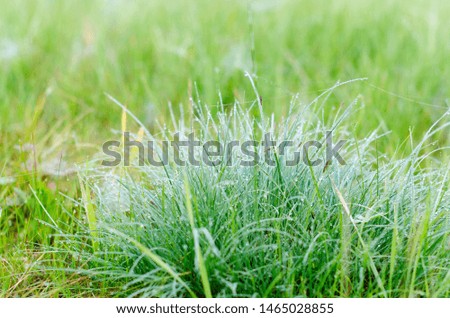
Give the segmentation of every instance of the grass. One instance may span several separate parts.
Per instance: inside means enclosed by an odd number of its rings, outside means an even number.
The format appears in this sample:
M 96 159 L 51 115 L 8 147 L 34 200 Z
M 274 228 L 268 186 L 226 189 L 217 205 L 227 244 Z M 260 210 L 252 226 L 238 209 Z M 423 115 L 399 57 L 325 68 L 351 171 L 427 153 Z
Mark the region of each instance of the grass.
M 39 296 L 166 295 L 321 296 L 448 296 L 448 195 L 447 188 L 448 152 L 437 150 L 448 145 L 448 128 L 427 136 L 427 131 L 448 109 L 450 68 L 448 40 L 450 7 L 446 1 L 321 1 L 205 1 L 185 2 L 63 1 L 0 1 L 0 270 L 1 296 Z M 105 96 L 105 91 L 126 105 L 155 136 L 160 132 L 157 123 L 171 120 L 169 103 L 175 111 L 174 117 L 188 119 L 194 103 L 217 121 L 240 105 L 239 118 L 266 129 L 261 119 L 274 113 L 275 126 L 297 127 L 289 113 L 292 97 L 299 94 L 294 108 L 312 120 L 303 127 L 306 135 L 321 137 L 324 132 L 356 97 L 360 106 L 349 113 L 338 132 L 352 140 L 347 153 L 352 163 L 344 167 L 331 166 L 326 172 L 302 167 L 289 169 L 280 163 L 278 168 L 224 169 L 225 193 L 212 183 L 218 173 L 205 167 L 184 171 L 174 169 L 154 176 L 166 193 L 154 192 L 155 185 L 146 181 L 154 172 L 145 169 L 112 173 L 118 184 L 109 190 L 145 194 L 164 208 L 165 216 L 146 200 L 134 202 L 122 221 L 100 219 L 108 208 L 97 205 L 108 200 L 93 183 L 107 173 L 90 162 L 105 140 L 118 137 L 113 129 L 120 129 L 121 110 Z M 358 78 L 368 78 L 332 90 L 308 112 L 302 108 L 337 82 Z M 185 215 L 191 210 L 194 223 L 171 224 L 171 217 Z M 252 83 L 243 73 L 251 72 L 265 115 L 260 116 Z M 152 215 L 156 233 L 146 233 L 146 211 Z M 239 128 L 237 137 L 242 138 L 254 131 Z M 140 126 L 128 122 L 127 130 L 137 132 Z M 143 230 L 130 226 L 135 220 L 145 225 Z M 449 122 L 444 116 L 433 131 Z M 311 206 L 300 206 L 302 194 Z M 194 127 L 206 135 L 212 131 Z M 232 240 L 240 234 L 241 244 Z M 291 247 L 291 240 L 303 242 Z M 433 153 L 421 162 L 422 155 Z
M 108 282 L 101 291 L 111 295 L 157 297 L 371 297 L 448 297 L 450 291 L 448 245 L 449 224 L 447 216 L 450 198 L 447 167 L 420 167 L 426 155 L 420 155 L 422 146 L 437 132 L 448 127 L 448 114 L 427 131 L 426 138 L 416 146 L 410 155 L 400 160 L 380 159 L 373 146 L 378 137 L 374 134 L 361 141 L 350 139 L 344 153 L 348 164 L 311 167 L 303 164 L 293 167 L 285 165 L 286 157 L 273 152 L 274 166 L 260 164 L 253 167 L 242 167 L 238 163 L 245 158 L 233 151 L 233 165 L 228 165 L 226 160 L 212 167 L 207 165 L 179 167 L 173 163 L 163 168 L 149 166 L 121 168 L 86 175 L 84 181 L 94 194 L 97 218 L 94 236 L 90 222 L 74 235 L 60 235 L 62 247 L 55 253 L 67 253 L 87 264 L 85 269 L 71 268 L 97 281 Z M 194 129 L 202 141 L 216 140 L 226 144 L 234 140 L 251 140 L 270 132 L 278 142 L 291 139 L 296 145 L 311 140 L 324 140 L 326 131 L 333 128 L 335 132 L 351 138 L 345 125 L 345 115 L 328 124 L 315 116 L 321 109 L 311 110 L 312 105 L 290 115 L 278 125 L 268 119 L 256 119 L 237 104 L 231 112 L 218 112 L 216 121 L 207 108 L 196 108 L 195 127 L 184 126 L 182 121 L 173 126 L 185 136 Z M 152 140 L 169 140 L 175 131 L 162 129 L 146 137 Z M 105 184 L 114 184 L 121 196 L 111 196 Z M 260 158 L 264 156 L 265 148 L 258 147 Z M 325 160 L 325 150 L 316 155 Z M 180 155 L 187 158 L 187 150 Z

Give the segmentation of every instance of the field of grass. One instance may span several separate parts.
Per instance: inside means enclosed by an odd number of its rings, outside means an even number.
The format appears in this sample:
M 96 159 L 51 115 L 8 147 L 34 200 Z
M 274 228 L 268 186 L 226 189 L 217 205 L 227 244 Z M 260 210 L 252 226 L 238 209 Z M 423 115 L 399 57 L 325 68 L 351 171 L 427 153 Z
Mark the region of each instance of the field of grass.
M 329 297 L 450 297 L 450 231 L 449 152 L 443 148 L 449 147 L 450 67 L 450 2 L 442 0 L 330 1 L 261 0 L 243 1 L 12 1 L 0 1 L 0 297 L 188 296 Z M 346 166 L 333 163 L 330 167 L 286 166 L 280 158 L 275 167 L 169 167 L 165 170 L 148 167 L 104 169 L 97 160 L 105 140 L 119 139 L 123 129 L 137 134 L 141 126 L 131 118 L 133 113 L 146 128 L 145 139 L 160 139 L 174 130 L 190 131 L 190 121 L 203 140 L 242 140 L 260 136 L 269 130 L 280 140 L 287 138 L 300 142 L 313 138 L 321 141 L 327 128 L 348 140 L 345 149 Z M 127 115 L 108 95 L 123 103 L 131 113 Z

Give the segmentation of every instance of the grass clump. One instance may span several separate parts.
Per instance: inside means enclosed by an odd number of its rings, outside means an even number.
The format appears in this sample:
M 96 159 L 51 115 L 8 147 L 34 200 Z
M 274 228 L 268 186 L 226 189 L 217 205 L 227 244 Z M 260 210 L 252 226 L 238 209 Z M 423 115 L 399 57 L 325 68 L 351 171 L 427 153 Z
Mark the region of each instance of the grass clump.
M 282 155 L 274 150 L 270 155 L 275 164 L 271 165 L 261 162 L 253 167 L 238 164 L 247 158 L 235 151 L 229 154 L 233 164 L 228 166 L 226 159 L 212 167 L 204 164 L 180 166 L 172 162 L 164 167 L 144 166 L 110 168 L 83 175 L 84 199 L 89 191 L 89 213 L 95 212 L 95 224 L 80 221 L 82 230 L 74 235 L 63 234 L 59 240 L 64 247 L 60 250 L 85 265 L 80 269 L 67 269 L 90 276 L 93 282 L 101 282 L 102 293 L 117 296 L 196 297 L 401 297 L 409 296 L 448 297 L 450 284 L 449 231 L 448 213 L 450 205 L 448 167 L 423 163 L 427 156 L 422 150 L 432 136 L 448 126 L 447 114 L 431 127 L 423 141 L 413 147 L 413 151 L 402 159 L 392 160 L 377 153 L 375 146 L 379 137 L 375 133 L 363 139 L 354 138 L 345 119 L 356 102 L 329 122 L 319 117 L 321 107 L 318 101 L 299 107 L 296 99 L 292 100 L 290 113 L 278 124 L 263 115 L 255 119 L 253 108 L 263 110 L 259 97 L 250 109 L 244 110 L 237 102 L 227 110 L 220 103 L 216 115 L 212 115 L 206 105 L 192 102 L 192 117 L 188 125 L 182 120 L 172 123 L 173 129 L 166 123 L 153 133 L 147 132 L 146 138 L 160 144 L 161 140 L 172 140 L 175 131 L 186 137 L 192 130 L 200 141 L 216 140 L 224 144 L 234 141 L 259 140 L 269 132 L 278 143 L 288 139 L 299 145 L 309 140 L 324 142 L 326 131 L 333 131 L 336 137 L 347 138 L 342 155 L 347 165 L 331 164 L 316 166 L 304 165 L 288 166 L 285 159 L 293 153 Z M 326 152 L 321 147 L 312 157 L 325 159 Z M 262 159 L 268 152 L 261 147 L 254 147 Z M 180 147 L 180 156 L 188 154 Z

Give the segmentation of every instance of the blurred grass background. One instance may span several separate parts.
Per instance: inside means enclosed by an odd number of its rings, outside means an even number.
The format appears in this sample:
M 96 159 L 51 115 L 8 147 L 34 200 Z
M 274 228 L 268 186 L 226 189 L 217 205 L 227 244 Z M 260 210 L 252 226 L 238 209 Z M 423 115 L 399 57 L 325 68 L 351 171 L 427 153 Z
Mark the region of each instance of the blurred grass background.
M 67 280 L 32 276 L 33 260 L 39 258 L 40 244 L 51 245 L 50 231 L 37 220 L 48 219 L 47 213 L 70 224 L 66 212 L 81 213 L 74 199 L 79 195 L 71 164 L 86 161 L 112 135 L 111 130 L 120 128 L 121 111 L 106 98 L 105 91 L 125 104 L 150 128 L 156 119 L 168 118 L 168 105 L 189 105 L 189 98 L 196 95 L 196 87 L 202 101 L 213 107 L 217 106 L 219 90 L 226 105 L 237 100 L 245 105 L 256 98 L 244 71 L 255 74 L 257 87 L 262 97 L 265 111 L 280 117 L 285 114 L 292 96 L 299 92 L 301 100 L 308 102 L 339 81 L 363 78 L 368 80 L 347 85 L 336 90 L 327 103 L 325 117 L 331 116 L 359 96 L 364 106 L 352 115 L 355 135 L 363 137 L 377 128 L 390 134 L 381 140 L 379 150 L 392 155 L 411 134 L 414 141 L 420 139 L 432 123 L 448 109 L 450 91 L 450 2 L 445 0 L 325 1 L 264 0 L 244 1 L 50 1 L 12 1 L 0 0 L 0 273 L 3 295 L 23 294 L 27 289 L 39 293 L 59 289 L 54 284 L 67 284 Z M 448 135 L 441 133 L 436 139 L 442 146 L 448 142 Z

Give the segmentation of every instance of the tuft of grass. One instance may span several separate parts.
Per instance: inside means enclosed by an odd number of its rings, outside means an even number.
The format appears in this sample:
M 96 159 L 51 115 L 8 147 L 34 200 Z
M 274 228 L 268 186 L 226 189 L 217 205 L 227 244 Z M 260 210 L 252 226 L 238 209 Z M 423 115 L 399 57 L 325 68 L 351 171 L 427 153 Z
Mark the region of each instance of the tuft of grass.
M 289 114 L 278 123 L 262 113 L 255 118 L 253 109 L 261 106 L 259 96 L 247 110 L 237 102 L 228 110 L 220 104 L 214 115 L 206 104 L 193 103 L 192 119 L 173 122 L 170 129 L 167 122 L 152 134 L 147 131 L 144 139 L 161 146 L 161 140 L 171 140 L 175 131 L 186 137 L 192 131 L 200 141 L 214 140 L 226 144 L 234 140 L 259 140 L 269 132 L 275 141 L 292 140 L 296 146 L 310 140 L 325 141 L 325 131 L 332 130 L 335 138 L 347 138 L 343 155 L 346 165 L 329 162 L 324 166 L 286 165 L 286 159 L 293 154 L 270 153 L 274 166 L 261 162 L 255 166 L 243 166 L 238 164 L 247 158 L 235 151 L 230 154 L 233 164 L 228 166 L 226 159 L 216 165 L 178 166 L 172 162 L 164 167 L 144 166 L 123 167 L 118 170 L 95 170 L 95 174 L 85 174 L 86 185 L 93 194 L 92 204 L 97 220 L 95 236 L 86 224 L 79 233 L 62 235 L 60 239 L 64 247 L 59 253 L 68 253 L 86 265 L 81 270 L 67 266 L 66 271 L 76 270 L 95 282 L 102 281 L 102 292 L 113 296 L 178 297 L 337 297 L 448 297 L 450 288 L 449 272 L 450 260 L 448 247 L 450 195 L 446 167 L 424 162 L 429 153 L 421 151 L 428 140 L 450 125 L 447 113 L 427 131 L 425 139 L 413 146 L 413 152 L 400 160 L 379 155 L 374 145 L 380 137 L 374 133 L 361 140 L 352 135 L 348 114 L 360 101 L 356 100 L 341 115 L 330 121 L 318 116 L 324 103 L 318 99 L 307 105 L 292 100 Z M 326 159 L 326 152 L 323 148 L 310 154 L 315 158 Z M 254 147 L 262 159 L 267 152 L 261 147 Z M 105 184 L 116 186 L 115 195 L 105 189 Z M 187 150 L 180 148 L 180 157 L 187 157 Z M 162 157 L 161 147 L 155 151 Z

